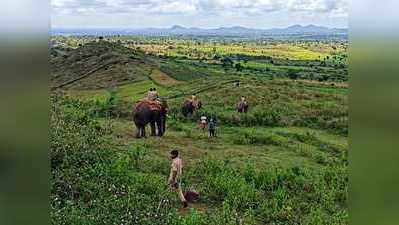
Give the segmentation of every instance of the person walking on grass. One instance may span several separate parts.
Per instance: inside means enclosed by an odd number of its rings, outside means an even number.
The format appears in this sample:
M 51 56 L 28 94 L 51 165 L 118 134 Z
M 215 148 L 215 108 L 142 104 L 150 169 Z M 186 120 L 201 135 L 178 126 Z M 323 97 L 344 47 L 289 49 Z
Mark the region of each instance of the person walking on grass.
M 208 124 L 209 133 L 209 137 L 216 137 L 216 123 L 214 119 L 213 118 L 211 119 L 210 120 Z
M 177 193 L 179 198 L 183 205 L 183 208 L 187 208 L 188 204 L 186 200 L 182 191 L 181 184 L 182 169 L 183 165 L 182 160 L 179 156 L 179 152 L 177 150 L 173 150 L 170 152 L 170 156 L 172 160 L 171 166 L 169 180 L 168 178 L 168 183 L 172 190 L 173 190 Z
M 207 117 L 203 114 L 200 118 L 199 124 L 199 128 L 203 131 L 204 134 L 207 126 L 208 121 L 207 123 Z

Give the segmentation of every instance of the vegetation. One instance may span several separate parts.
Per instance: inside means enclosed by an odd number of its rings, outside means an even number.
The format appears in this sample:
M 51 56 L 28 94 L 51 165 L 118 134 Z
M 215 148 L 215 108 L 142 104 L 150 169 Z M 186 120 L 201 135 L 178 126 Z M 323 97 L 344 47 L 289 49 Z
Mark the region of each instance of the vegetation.
M 117 55 L 118 65 L 125 65 L 108 72 L 104 71 L 96 72 L 82 80 L 75 81 L 52 93 L 51 128 L 51 216 L 53 224 L 274 224 L 348 224 L 348 115 L 346 43 L 265 41 L 251 41 L 247 42 L 126 37 L 104 37 L 101 41 L 93 43 L 92 37 L 70 38 L 54 37 L 55 49 L 62 47 L 70 60 L 81 52 L 90 53 L 88 62 L 97 59 L 91 53 L 108 46 L 100 55 L 106 55 L 109 50 Z M 161 96 L 167 97 L 170 108 L 165 138 L 136 139 L 132 119 L 132 104 L 144 97 L 150 87 L 156 87 Z M 185 163 L 183 182 L 184 189 L 194 188 L 201 193 L 200 201 L 191 205 L 189 210 L 181 210 L 177 197 L 166 185 L 169 166 L 168 153 L 173 147 L 179 150 Z M 189 118 L 182 117 L 180 110 L 183 100 L 195 92 L 205 107 Z M 196 128 L 196 122 L 201 114 L 217 118 L 217 139 L 208 139 L 207 134 Z M 247 114 L 237 114 L 234 105 L 245 95 L 251 106 Z M 64 82 L 76 77 L 68 73 L 62 74 L 59 67 L 54 74 L 53 83 Z M 53 55 L 59 66 L 67 68 L 60 55 Z M 132 68 L 134 79 L 122 72 L 122 68 Z M 111 82 L 115 78 L 119 82 Z
M 201 202 L 207 208 L 200 210 L 194 210 L 184 216 L 176 210 L 179 206 L 175 196 L 168 189 L 165 182 L 168 166 L 168 159 L 158 153 L 153 143 L 138 142 L 130 140 L 131 143 L 115 148 L 120 143 L 114 138 L 112 120 L 96 116 L 95 106 L 74 100 L 53 98 L 51 153 L 52 177 L 52 219 L 54 224 L 114 224 L 118 223 L 137 224 L 235 224 L 241 221 L 245 224 L 266 224 L 272 222 L 276 224 L 318 224 L 322 223 L 347 224 L 347 179 L 346 158 L 341 155 L 343 150 L 337 147 L 322 147 L 318 150 L 295 149 L 297 145 L 308 144 L 314 146 L 322 146 L 324 142 L 309 134 L 290 137 L 293 133 L 275 132 L 269 136 L 254 132 L 233 135 L 237 144 L 271 146 L 289 149 L 297 154 L 318 154 L 309 158 L 318 164 L 315 171 L 308 165 L 287 166 L 286 162 L 264 165 L 255 168 L 251 163 L 238 164 L 233 161 L 219 159 L 208 156 L 189 160 L 188 155 L 183 154 L 189 161 L 184 179 L 184 187 L 196 187 L 202 194 Z
M 224 73 L 223 69 L 237 69 L 233 66 L 237 64 L 243 65 L 236 72 L 256 74 L 272 74 L 275 76 L 283 76 L 287 77 L 287 72 L 291 69 L 295 69 L 301 73 L 301 77 L 312 80 L 320 80 L 323 76 L 327 78 L 323 81 L 348 81 L 348 43 L 340 41 L 289 41 L 267 40 L 250 40 L 246 41 L 224 40 L 220 41 L 214 40 L 194 40 L 148 37 L 111 37 L 106 40 L 113 43 L 119 43 L 132 50 L 154 56 L 161 57 L 163 59 L 162 70 L 177 79 L 187 80 L 200 77 L 208 72 L 215 73 L 214 68 L 219 72 Z M 78 48 L 78 44 L 89 43 L 97 39 L 94 37 L 75 37 L 77 38 L 53 37 L 53 43 L 57 48 L 68 49 Z M 188 67 L 194 64 L 195 68 Z

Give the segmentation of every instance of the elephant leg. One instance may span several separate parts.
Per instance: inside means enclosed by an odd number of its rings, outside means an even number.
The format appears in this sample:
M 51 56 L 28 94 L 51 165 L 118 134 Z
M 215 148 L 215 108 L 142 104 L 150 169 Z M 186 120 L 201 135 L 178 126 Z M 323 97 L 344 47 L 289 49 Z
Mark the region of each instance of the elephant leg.
M 157 136 L 162 137 L 163 135 L 163 127 L 161 119 L 160 121 L 159 119 L 156 123 L 158 132 L 157 135 Z
M 142 137 L 146 138 L 146 129 L 144 125 L 141 130 L 142 132 L 141 131 Z
M 162 122 L 162 130 L 163 136 L 165 134 L 166 130 L 166 120 L 165 118 Z
M 151 136 L 156 136 L 156 126 L 155 122 L 151 122 L 150 124 L 151 128 Z
M 140 131 L 141 130 L 137 129 L 136 134 L 136 138 L 141 138 Z
M 142 130 L 141 126 L 136 126 L 136 131 L 137 129 L 136 134 L 136 138 L 141 138 L 142 136 Z

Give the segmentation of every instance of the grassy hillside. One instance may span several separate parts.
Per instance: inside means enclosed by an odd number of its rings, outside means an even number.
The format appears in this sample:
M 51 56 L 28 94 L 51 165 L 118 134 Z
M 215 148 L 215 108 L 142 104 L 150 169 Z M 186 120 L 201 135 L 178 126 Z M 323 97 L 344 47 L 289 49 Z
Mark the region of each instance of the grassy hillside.
M 168 87 L 157 85 L 157 83 L 149 80 L 130 84 L 114 89 L 115 95 L 121 101 L 115 106 L 118 113 L 124 117 L 129 117 L 131 112 L 131 106 L 137 101 L 145 97 L 147 90 L 152 87 L 156 87 L 162 96 L 169 97 L 170 113 L 172 117 L 179 118 L 181 106 L 185 98 L 196 92 L 204 105 L 204 109 L 196 113 L 193 118 L 192 123 L 203 113 L 211 116 L 216 116 L 221 123 L 230 126 L 242 126 L 246 127 L 257 126 L 270 126 L 274 127 L 297 126 L 328 130 L 335 133 L 347 134 L 348 109 L 347 88 L 340 86 L 332 86 L 326 83 L 315 83 L 304 81 L 274 80 L 264 79 L 255 79 L 244 77 L 230 77 L 217 77 L 188 82 Z M 110 93 L 105 90 L 85 91 L 71 92 L 72 95 L 88 99 L 105 101 Z M 250 112 L 245 115 L 238 115 L 234 109 L 241 96 L 246 96 L 250 104 Z M 234 81 L 241 80 L 241 87 L 235 87 Z
M 120 45 L 102 41 L 97 42 L 92 42 L 78 48 L 67 51 L 62 54 L 52 58 L 50 63 L 52 75 L 51 79 L 53 87 L 58 87 L 78 89 L 96 89 L 117 86 L 134 81 L 145 80 L 151 71 L 152 65 L 141 52 L 128 49 Z
M 231 127 L 220 125 L 217 139 L 209 140 L 193 123 L 170 119 L 166 136 L 162 138 L 135 139 L 132 121 L 98 115 L 96 105 L 60 98 L 55 103 L 52 125 L 52 219 L 55 224 L 115 224 L 119 223 L 136 224 L 273 224 L 347 224 L 347 155 L 348 149 L 346 138 L 323 131 L 305 128 L 287 127 L 276 128 L 268 127 Z M 168 172 L 169 161 L 167 155 L 171 148 L 179 149 L 185 162 L 184 188 L 194 188 L 201 192 L 201 202 L 192 205 L 189 211 L 179 211 L 179 203 L 175 195 L 169 191 L 165 182 Z
M 305 79 L 300 80 L 278 79 L 270 74 L 249 71 L 241 72 L 198 61 L 159 58 L 138 53 L 139 68 L 145 67 L 147 73 L 141 73 L 143 79 L 126 80 L 110 88 L 79 82 L 53 93 L 52 100 L 51 126 L 52 206 L 51 216 L 54 224 L 216 224 L 348 224 L 348 145 L 347 141 L 348 125 L 348 88 L 346 83 L 312 81 Z M 132 116 L 133 103 L 145 97 L 150 87 L 156 87 L 161 96 L 167 96 L 170 107 L 166 135 L 161 138 L 136 139 Z M 183 185 L 185 189 L 194 188 L 201 193 L 201 199 L 188 210 L 181 210 L 177 197 L 168 189 L 166 182 L 169 166 L 168 152 L 173 148 L 179 150 L 185 163 Z M 180 112 L 182 101 L 195 92 L 205 107 L 190 118 L 183 118 Z M 218 118 L 217 139 L 211 139 L 195 126 L 201 114 Z M 250 104 L 249 114 L 237 115 L 234 108 L 241 96 L 246 96 Z M 98 82 L 95 76 L 86 78 L 94 83 Z M 240 79 L 240 88 L 234 85 Z M 302 64 L 303 69 L 310 69 Z

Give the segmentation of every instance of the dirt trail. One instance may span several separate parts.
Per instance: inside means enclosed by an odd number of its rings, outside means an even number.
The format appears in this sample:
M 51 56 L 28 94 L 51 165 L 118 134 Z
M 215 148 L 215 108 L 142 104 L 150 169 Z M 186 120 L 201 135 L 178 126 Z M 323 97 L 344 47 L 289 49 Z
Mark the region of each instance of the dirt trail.
M 184 216 L 188 215 L 191 209 L 197 210 L 196 211 L 196 212 L 202 214 L 207 212 L 208 211 L 212 210 L 210 207 L 203 203 L 189 203 L 189 207 L 187 208 L 182 208 L 178 211 L 180 215 Z

